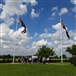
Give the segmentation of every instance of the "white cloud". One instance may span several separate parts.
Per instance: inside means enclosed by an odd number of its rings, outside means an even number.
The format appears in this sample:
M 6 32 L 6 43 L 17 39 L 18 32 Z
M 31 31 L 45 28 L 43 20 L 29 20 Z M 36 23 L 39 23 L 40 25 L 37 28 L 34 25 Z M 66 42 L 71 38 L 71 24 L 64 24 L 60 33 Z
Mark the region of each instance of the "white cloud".
M 21 34 L 21 32 L 23 29 L 23 27 L 18 29 L 17 31 L 14 31 L 14 29 L 10 29 L 10 25 L 12 25 L 14 23 L 15 19 L 14 20 L 14 15 L 18 14 L 21 15 L 26 14 L 28 10 L 27 9 L 28 4 L 32 5 L 30 6 L 34 6 L 39 3 L 35 0 L 5 0 L 5 5 L 0 4 L 0 9 L 2 9 L 1 13 L 0 14 L 0 19 L 2 19 L 4 23 L 1 23 L 0 26 L 0 31 L 1 29 L 0 34 L 0 44 L 2 44 L 2 51 L 0 48 L 0 52 L 2 52 L 2 54 L 11 54 L 12 55 L 14 50 L 15 50 L 15 54 L 18 55 L 27 55 L 31 54 L 29 55 L 33 54 L 34 52 L 32 54 L 32 49 L 31 51 L 32 47 L 28 45 L 30 45 L 30 43 L 31 39 L 32 41 L 32 37 L 30 37 L 28 33 L 28 29 L 27 28 L 27 33 L 25 34 Z M 24 5 L 21 3 L 23 2 L 27 3 Z M 28 48 L 26 47 L 29 46 Z
M 75 7 L 71 10 L 74 12 L 76 12 L 76 7 Z
M 41 8 L 41 10 L 44 10 L 44 8 Z
M 30 15 L 31 17 L 32 18 L 39 17 L 39 13 L 35 13 L 35 10 L 33 8 Z
M 75 35 L 74 40 L 76 40 L 76 36 Z
M 32 44 L 32 48 L 34 51 L 34 55 L 36 53 L 38 49 L 44 45 L 51 48 L 54 46 L 53 43 L 43 39 L 38 40 L 40 41 L 34 41 Z
M 68 13 L 68 9 L 66 7 L 62 8 L 61 9 L 59 13 L 58 6 L 55 7 L 53 7 L 52 10 L 53 11 L 55 10 L 56 11 L 55 13 L 54 11 L 51 16 L 55 16 L 56 14 L 56 12 L 60 15 L 60 16 L 66 13 Z
M 35 35 L 35 37 L 38 36 L 38 33 L 35 33 L 34 37 Z
M 52 11 L 56 10 L 57 12 L 58 8 L 57 6 L 55 7 L 54 8 L 53 6 Z
M 46 42 L 43 38 L 42 40 L 40 40 L 37 42 L 34 41 L 32 45 L 32 46 L 36 46 L 34 45 L 38 46 L 42 46 L 47 44 L 47 40 Z
M 62 8 L 59 14 L 60 15 L 64 15 L 62 14 L 68 13 L 68 9 L 66 8 Z
M 55 19 L 54 16 L 55 16 L 57 11 L 58 14 L 58 6 L 55 7 L 54 8 L 53 6 L 52 11 L 56 11 L 51 14 L 51 17 L 47 18 L 50 20 L 54 20 Z
M 6 21 L 7 17 L 9 19 L 13 16 L 17 14 L 22 15 L 26 13 L 27 13 L 27 8 L 28 4 L 32 4 L 30 5 L 34 6 L 39 3 L 35 0 L 16 0 L 18 1 L 14 0 L 13 1 L 11 0 L 5 0 L 5 5 L 0 4 L 0 8 L 4 11 L 1 12 L 0 17 L 2 20 Z M 35 14 L 35 17 L 39 16 L 37 15 L 39 14 L 32 13 Z M 27 3 L 24 5 L 21 3 L 23 2 Z M 10 9 L 10 7 L 11 7 L 11 8 Z
M 2 10 L 3 10 L 0 15 L 0 18 L 9 26 L 13 24 L 14 22 L 13 15 L 14 17 L 14 15 L 19 13 L 21 15 L 27 12 L 27 6 L 20 3 L 23 1 L 19 2 L 12 1 L 11 3 L 11 0 L 10 1 L 9 3 L 8 0 L 6 0 L 5 2 L 5 6 L 4 4 Z M 11 8 L 10 9 L 10 7 L 11 7 Z
M 56 14 L 54 11 L 51 16 L 55 16 Z
M 21 34 L 21 32 L 23 29 L 24 28 L 19 28 L 17 31 L 17 32 L 13 30 L 12 30 L 6 26 L 7 25 L 3 23 L 0 27 L 2 27 L 2 32 L 0 32 L 1 33 L 5 33 L 3 34 L 2 35 L 2 47 L 3 51 L 2 49 L 2 54 L 8 54 L 8 53 L 12 55 L 13 53 L 14 48 L 15 50 L 15 54 L 18 55 L 32 55 L 36 53 L 38 49 L 39 48 L 44 45 L 46 45 L 46 46 L 51 48 L 54 47 L 54 49 L 57 55 L 60 55 L 61 47 L 61 42 L 60 38 L 61 34 L 60 36 L 60 29 L 63 28 L 59 26 L 61 26 L 60 23 L 55 24 L 57 25 L 52 25 L 52 28 L 56 30 L 57 31 L 53 33 L 49 33 L 48 29 L 47 28 L 48 33 L 43 33 L 41 34 L 35 33 L 35 36 L 37 36 L 41 38 L 36 41 L 33 41 L 30 46 L 30 42 L 32 41 L 32 36 L 31 38 L 28 34 L 28 32 L 25 34 Z M 63 48 L 62 46 L 64 52 L 65 50 L 67 47 L 67 46 L 71 46 L 74 42 L 73 40 L 68 40 L 68 39 L 65 33 L 64 29 L 62 29 L 63 37 L 63 41 L 62 39 Z M 73 37 L 75 37 L 74 33 L 76 32 L 70 31 L 71 34 L 69 34 Z M 1 40 L 0 42 L 1 44 Z M 15 44 L 15 48 L 14 46 Z M 4 29 L 5 28 L 7 29 Z
M 14 14 L 18 14 L 19 13 L 19 14 L 23 14 L 27 12 L 27 8 L 26 8 L 26 5 L 21 4 L 21 2 L 9 2 L 6 0 L 6 2 L 5 5 L 3 6 L 3 10 L 1 14 L 1 19 L 4 19 L 11 16 L 13 16 Z M 11 7 L 11 8 L 10 8 Z M 10 9 L 10 10 L 9 9 Z M 8 11 L 9 10 L 9 11 Z
M 2 3 L 1 5 L 0 3 L 0 9 L 4 8 L 3 7 Z
M 22 2 L 26 2 L 28 5 L 30 2 L 31 6 L 34 6 L 38 4 L 39 3 L 35 0 L 22 0 L 24 1 Z M 19 0 L 21 1 L 23 1 L 21 0 Z
M 12 55 L 13 53 L 14 48 L 15 48 L 15 52 L 17 52 L 14 54 L 19 55 L 20 55 L 20 52 L 21 54 L 21 55 L 26 54 L 25 52 L 25 48 L 28 55 L 28 50 L 27 46 L 24 45 L 27 45 L 32 39 L 33 38 L 28 35 L 28 31 L 26 34 L 21 34 L 21 32 L 23 29 L 24 28 L 19 28 L 17 31 L 17 32 L 13 30 L 10 29 L 6 24 L 2 23 L 0 27 L 0 29 L 3 31 L 0 31 L 0 34 L 3 34 L 1 35 L 0 36 L 0 40 L 1 40 L 0 43 L 1 45 L 2 43 L 2 50 L 1 49 L 0 52 L 1 50 L 3 55 L 4 54 L 8 54 L 8 53 Z M 2 38 L 2 41 L 1 39 Z M 22 53 L 21 52 L 22 51 Z
M 27 4 L 30 3 L 32 5 L 30 6 L 34 6 L 39 3 L 35 0 L 12 0 L 14 1 L 10 0 L 6 0 L 6 2 L 18 2 L 16 3 L 21 2 L 26 2 Z
M 47 33 L 43 33 L 42 35 L 41 33 L 39 37 L 42 38 L 51 38 L 52 36 L 52 34 Z
M 75 6 L 75 7 L 72 8 L 72 11 L 76 13 L 76 5 L 76 0 L 70 0 L 72 4 L 73 3 Z M 74 17 L 76 18 L 76 14 Z
M 16 31 L 13 31 L 15 30 L 9 28 L 9 26 L 13 24 L 14 20 L 13 16 L 19 12 L 20 16 L 21 15 L 25 13 L 27 13 L 28 9 L 27 11 L 27 6 L 29 4 L 34 5 L 38 4 L 36 0 L 25 0 L 23 1 L 27 3 L 27 5 L 24 5 L 22 4 L 22 0 L 10 0 L 11 1 L 13 2 L 8 2 L 9 0 L 6 0 L 6 1 L 5 5 L 1 5 L 0 3 L 0 9 L 4 10 L 1 13 L 0 18 L 4 20 L 4 23 L 0 24 L 0 45 L 2 42 L 2 50 L 0 48 L 0 52 L 1 50 L 3 55 L 4 54 L 8 54 L 8 53 L 12 55 L 15 48 L 15 55 L 31 55 L 35 54 L 39 47 L 43 46 L 44 45 L 48 46 L 49 47 L 54 47 L 55 52 L 59 55 L 60 55 L 61 48 L 60 44 L 61 46 L 61 31 L 62 29 L 62 34 L 63 38 L 62 43 L 63 41 L 63 50 L 64 50 L 68 47 L 66 46 L 70 46 L 74 43 L 76 43 L 72 40 L 69 40 L 66 35 L 65 32 L 64 28 L 63 30 L 62 28 L 60 24 L 61 23 L 58 23 L 54 25 L 52 25 L 52 28 L 57 31 L 50 33 L 49 34 L 50 29 L 49 32 L 47 28 L 44 30 L 45 32 L 41 34 L 35 33 L 34 37 L 35 36 L 38 36 L 35 38 L 39 38 L 35 41 L 32 41 L 32 39 L 35 40 L 30 36 L 29 35 L 28 30 L 27 28 L 27 33 L 25 34 L 21 34 L 21 32 L 23 29 L 24 28 L 20 28 Z M 39 15 L 39 13 L 35 13 L 35 11 L 33 8 L 32 10 L 31 14 L 32 13 L 31 17 L 38 17 Z M 74 31 L 69 31 L 70 36 L 74 38 L 74 40 L 76 40 L 75 33 Z M 60 10 L 62 11 L 61 14 L 61 15 L 63 14 L 68 12 L 64 10 Z M 57 9 L 59 8 L 55 7 L 51 10 L 59 10 Z M 10 8 L 11 6 L 11 10 Z M 1 39 L 2 37 L 2 41 Z
M 76 13 L 74 17 L 76 18 Z
M 56 30 L 60 30 L 61 28 L 61 23 L 57 23 L 57 24 L 52 26 L 52 28 Z
M 4 21 L 7 25 L 8 26 L 12 25 L 14 22 L 14 18 L 10 18 L 8 17 L 4 19 Z
M 76 33 L 76 32 L 71 30 L 69 31 L 70 35 L 74 37 Z
M 52 20 L 56 19 L 54 18 L 48 17 L 50 18 L 47 19 Z
M 33 7 L 34 6 L 39 3 L 35 0 L 29 0 L 29 1 Z
M 20 4 L 22 5 L 20 5 L 21 13 L 22 14 L 23 14 L 27 12 L 27 5 Z M 19 12 L 19 14 L 20 14 L 20 13 Z
M 55 45 L 59 45 L 60 43 L 60 41 L 56 40 L 54 42 Z
M 71 3 L 76 4 L 76 0 L 71 0 Z
M 44 30 L 47 34 L 48 30 L 46 27 Z
M 47 32 L 49 33 L 43 33 L 39 35 L 40 37 L 40 38 L 48 40 L 47 41 L 47 43 L 52 42 L 51 43 L 50 46 L 54 47 L 54 49 L 57 55 L 60 55 L 62 53 L 58 53 L 61 51 L 61 36 L 62 38 L 62 47 L 63 51 L 65 51 L 67 47 L 71 46 L 74 42 L 75 43 L 74 41 L 70 39 L 70 40 L 67 38 L 65 30 L 62 28 L 60 23 L 55 24 L 57 25 L 52 25 L 52 28 L 56 30 L 56 32 L 52 33 Z M 75 32 L 71 31 L 70 32 L 68 31 L 70 35 L 70 37 L 74 37 L 75 40 Z M 61 32 L 62 30 L 62 34 Z M 49 45 L 47 44 L 47 46 Z M 66 54 L 67 54 L 67 53 L 66 52 Z
M 2 23 L 1 25 L 0 23 L 0 27 L 2 31 L 3 32 L 0 31 L 2 33 L 3 33 L 7 34 L 9 31 L 10 30 L 8 26 L 4 23 Z
M 62 30 L 59 29 L 63 29 L 62 28 L 60 23 L 56 23 L 58 24 L 52 26 L 52 28 L 56 30 L 56 32 L 51 31 L 53 32 L 53 34 L 51 33 L 45 32 L 47 33 L 40 34 L 40 38 L 48 38 L 55 39 L 59 39 L 60 37 L 60 33 L 61 35 L 60 31 Z M 63 31 L 64 33 L 64 30 Z

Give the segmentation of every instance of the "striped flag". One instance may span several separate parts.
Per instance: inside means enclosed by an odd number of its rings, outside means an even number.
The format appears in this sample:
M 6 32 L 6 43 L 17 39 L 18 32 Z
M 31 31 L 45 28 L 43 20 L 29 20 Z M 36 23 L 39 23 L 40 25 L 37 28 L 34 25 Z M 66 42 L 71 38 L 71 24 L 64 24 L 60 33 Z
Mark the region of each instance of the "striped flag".
M 70 37 L 67 30 L 66 29 L 66 34 L 69 39 L 70 39 Z
M 70 39 L 70 37 L 66 28 L 63 22 L 61 21 L 63 20 L 60 20 L 62 28 L 65 29 L 67 37 Z
M 65 26 L 62 21 L 61 19 L 61 26 L 64 27 L 62 28 L 66 30 Z
M 24 30 L 20 32 L 22 33 L 26 33 L 26 27 L 21 18 L 19 18 L 19 21 L 22 26 L 23 28 L 24 26 Z

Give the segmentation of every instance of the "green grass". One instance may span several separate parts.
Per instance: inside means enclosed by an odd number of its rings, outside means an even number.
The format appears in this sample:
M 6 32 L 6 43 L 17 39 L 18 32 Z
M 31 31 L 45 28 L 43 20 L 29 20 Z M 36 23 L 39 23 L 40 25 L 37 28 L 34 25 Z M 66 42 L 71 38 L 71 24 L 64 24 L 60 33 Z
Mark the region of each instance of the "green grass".
M 0 76 L 76 76 L 76 67 L 68 63 L 52 63 L 54 64 L 50 63 L 52 64 L 0 64 Z

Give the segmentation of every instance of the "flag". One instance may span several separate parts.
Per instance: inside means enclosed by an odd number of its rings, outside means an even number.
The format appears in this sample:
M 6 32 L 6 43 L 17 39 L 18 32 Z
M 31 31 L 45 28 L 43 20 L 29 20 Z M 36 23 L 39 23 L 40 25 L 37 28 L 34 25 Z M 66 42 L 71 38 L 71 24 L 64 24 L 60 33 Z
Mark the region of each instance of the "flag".
M 23 28 L 24 26 L 24 30 L 20 32 L 22 33 L 26 33 L 26 27 L 21 18 L 19 18 L 19 21 L 22 26 Z
M 62 28 L 66 30 L 65 26 L 62 21 L 61 19 L 61 24 Z
M 61 21 L 61 25 L 63 29 L 65 29 L 67 37 L 70 39 L 70 37 L 66 28 L 63 22 L 62 21 L 61 19 L 60 23 Z
M 69 39 L 70 39 L 70 37 L 67 30 L 66 29 L 66 34 Z

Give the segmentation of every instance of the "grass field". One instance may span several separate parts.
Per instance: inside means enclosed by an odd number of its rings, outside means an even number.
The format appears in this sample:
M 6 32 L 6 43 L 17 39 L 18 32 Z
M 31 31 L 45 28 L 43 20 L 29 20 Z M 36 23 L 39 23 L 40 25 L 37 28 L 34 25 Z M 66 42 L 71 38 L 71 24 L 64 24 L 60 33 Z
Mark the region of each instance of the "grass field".
M 76 67 L 72 65 L 69 63 L 52 63 L 50 64 L 0 64 L 0 76 L 76 76 Z

